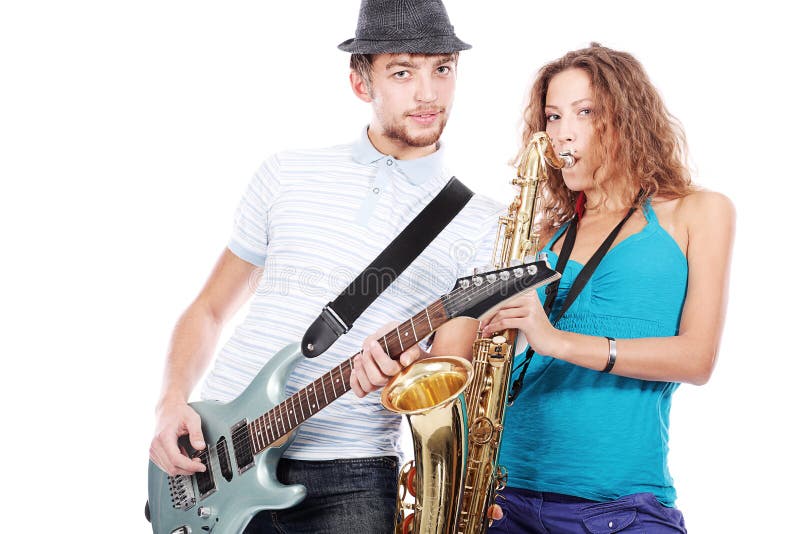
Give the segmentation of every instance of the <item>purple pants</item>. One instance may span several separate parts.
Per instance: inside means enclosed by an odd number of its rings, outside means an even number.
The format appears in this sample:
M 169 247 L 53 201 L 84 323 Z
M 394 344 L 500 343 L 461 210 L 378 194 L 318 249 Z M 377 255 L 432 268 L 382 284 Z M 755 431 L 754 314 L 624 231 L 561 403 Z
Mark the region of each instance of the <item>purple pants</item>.
M 683 517 L 679 510 L 662 505 L 651 493 L 640 493 L 625 496 L 611 502 L 599 502 L 558 494 L 537 492 L 516 488 L 505 488 L 497 498 L 505 517 L 494 522 L 488 531 L 495 533 L 568 534 L 595 534 L 630 533 L 665 534 L 686 533 Z

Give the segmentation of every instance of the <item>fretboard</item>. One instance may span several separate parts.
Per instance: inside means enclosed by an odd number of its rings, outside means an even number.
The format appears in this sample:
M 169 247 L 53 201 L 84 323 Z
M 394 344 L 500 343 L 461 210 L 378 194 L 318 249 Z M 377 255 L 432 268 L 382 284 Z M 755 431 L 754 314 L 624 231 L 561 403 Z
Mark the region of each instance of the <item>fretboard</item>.
M 350 379 L 355 355 L 346 360 L 248 424 L 252 454 L 258 454 L 290 432 L 313 415 L 346 393 L 350 390 Z M 395 360 L 406 350 L 426 337 L 449 319 L 445 310 L 441 298 L 434 303 L 378 340 L 387 354 Z

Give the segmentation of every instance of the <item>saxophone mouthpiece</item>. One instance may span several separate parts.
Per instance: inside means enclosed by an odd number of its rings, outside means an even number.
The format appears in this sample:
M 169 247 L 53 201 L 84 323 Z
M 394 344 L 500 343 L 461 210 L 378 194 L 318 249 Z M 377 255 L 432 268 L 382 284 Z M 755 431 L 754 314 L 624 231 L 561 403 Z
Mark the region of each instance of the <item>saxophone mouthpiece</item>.
M 560 158 L 563 162 L 565 168 L 571 168 L 575 163 L 575 159 L 573 155 L 571 150 L 567 150 L 569 151 L 561 152 L 558 154 Z

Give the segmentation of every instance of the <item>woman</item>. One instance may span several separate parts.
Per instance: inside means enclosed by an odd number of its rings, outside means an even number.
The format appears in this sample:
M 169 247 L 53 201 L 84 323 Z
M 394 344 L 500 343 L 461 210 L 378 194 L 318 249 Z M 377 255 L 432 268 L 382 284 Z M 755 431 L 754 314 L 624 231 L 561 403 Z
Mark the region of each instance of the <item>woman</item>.
M 724 320 L 735 214 L 731 202 L 725 196 L 692 186 L 686 164 L 683 134 L 635 57 L 593 43 L 589 48 L 572 52 L 540 69 L 525 114 L 524 147 L 533 132 L 547 130 L 557 152 L 572 152 L 576 164 L 552 174 L 543 186 L 544 208 L 540 226 L 551 266 L 569 258 L 551 302 L 546 302 L 546 292 L 511 300 L 484 323 L 484 336 L 511 327 L 523 332 L 533 352 L 525 372 L 515 403 L 507 410 L 500 461 L 509 471 L 508 485 L 498 500 L 503 513 L 490 530 L 498 532 L 685 532 L 683 517 L 674 506 L 676 495 L 667 465 L 670 398 L 679 383 L 705 384 L 714 368 Z M 581 290 L 575 278 L 599 248 L 602 259 Z M 578 295 L 559 318 L 571 288 Z M 607 238 L 610 246 L 603 257 L 601 245 Z M 551 308 L 549 318 L 542 303 Z

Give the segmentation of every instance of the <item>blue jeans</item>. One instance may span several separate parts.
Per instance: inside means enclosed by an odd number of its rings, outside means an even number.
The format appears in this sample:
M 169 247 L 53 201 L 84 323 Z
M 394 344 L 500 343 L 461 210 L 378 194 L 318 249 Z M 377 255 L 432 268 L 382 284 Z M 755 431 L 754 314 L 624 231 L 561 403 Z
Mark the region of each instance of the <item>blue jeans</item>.
M 563 534 L 611 534 L 619 532 L 626 534 L 642 533 L 653 534 L 686 534 L 683 516 L 679 510 L 662 505 L 651 493 L 640 493 L 624 496 L 614 501 L 600 502 L 563 495 L 537 492 L 510 487 L 503 490 L 497 500 L 504 512 L 504 517 L 494 522 L 488 531 L 496 533 Z
M 331 533 L 388 534 L 393 533 L 399 468 L 397 458 L 392 456 L 324 461 L 307 461 L 280 459 L 277 468 L 277 479 L 286 484 L 302 484 L 306 486 L 308 493 L 305 499 L 295 507 L 284 510 L 266 510 L 256 515 L 245 529 L 243 534 Z

